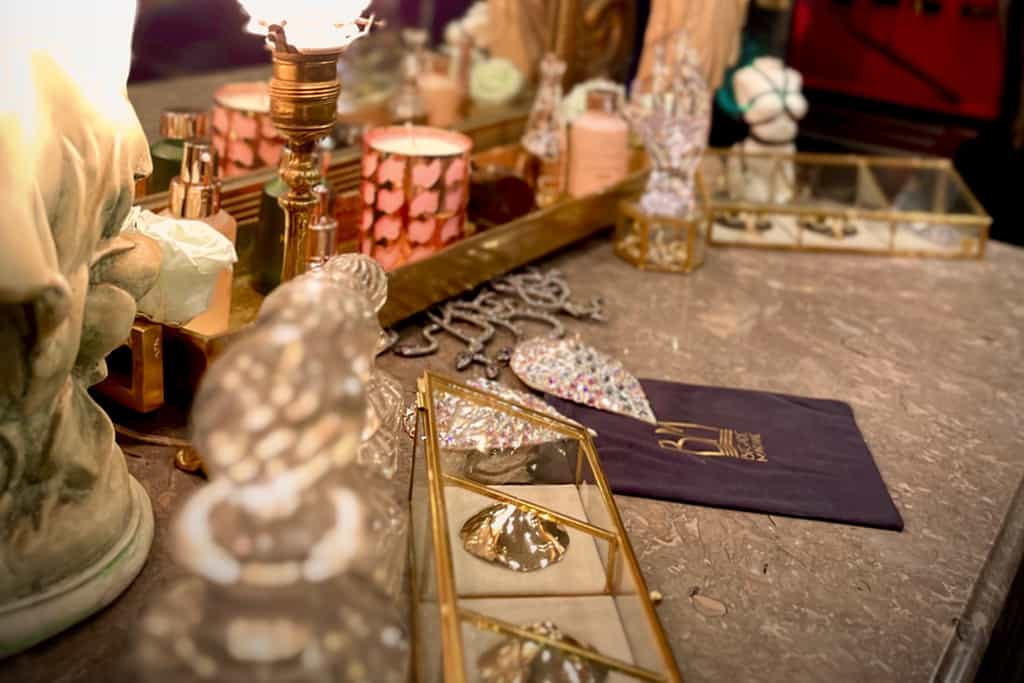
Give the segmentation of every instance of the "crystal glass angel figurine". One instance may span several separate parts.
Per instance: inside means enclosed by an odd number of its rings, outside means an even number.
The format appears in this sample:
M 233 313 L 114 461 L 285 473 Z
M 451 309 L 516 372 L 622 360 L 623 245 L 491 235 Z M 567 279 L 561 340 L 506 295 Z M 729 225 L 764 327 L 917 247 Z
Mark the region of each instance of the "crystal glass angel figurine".
M 394 597 L 399 595 L 407 550 L 407 515 L 390 482 L 357 463 L 367 411 L 366 385 L 378 335 L 370 300 L 331 280 L 309 274 L 286 283 L 265 300 L 256 323 L 231 345 L 207 373 L 193 403 L 192 439 L 212 480 L 187 501 L 170 532 L 173 556 L 193 577 L 177 583 L 153 605 L 144 618 L 139 653 L 144 681 L 303 681 L 346 680 L 378 683 L 407 681 L 408 637 Z

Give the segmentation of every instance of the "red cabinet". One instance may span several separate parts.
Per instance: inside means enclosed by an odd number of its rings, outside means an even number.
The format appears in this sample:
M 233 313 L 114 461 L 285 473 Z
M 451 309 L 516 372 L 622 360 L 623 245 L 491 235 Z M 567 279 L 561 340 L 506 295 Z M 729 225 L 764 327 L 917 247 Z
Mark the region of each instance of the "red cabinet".
M 1004 43 L 997 0 L 795 0 L 788 61 L 803 74 L 806 87 L 854 95 L 913 107 L 990 120 L 998 115 L 1003 77 Z

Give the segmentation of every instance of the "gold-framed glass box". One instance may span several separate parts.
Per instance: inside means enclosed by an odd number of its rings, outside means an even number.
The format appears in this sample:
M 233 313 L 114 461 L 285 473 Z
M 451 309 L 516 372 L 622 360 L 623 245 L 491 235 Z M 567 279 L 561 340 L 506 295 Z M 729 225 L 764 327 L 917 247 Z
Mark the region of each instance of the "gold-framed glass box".
M 660 216 L 644 212 L 637 201 L 620 201 L 614 237 L 616 254 L 639 269 L 666 272 L 690 273 L 704 264 L 711 215 L 708 195 L 701 175 L 698 171 L 694 180 L 695 190 L 695 207 L 691 215 L 685 218 Z
M 936 159 L 800 153 L 792 154 L 748 153 L 735 149 L 708 149 L 701 170 L 710 196 L 712 215 L 709 243 L 721 247 L 737 246 L 786 250 L 855 253 L 897 256 L 975 259 L 983 257 L 991 220 L 948 159 Z
M 416 435 L 410 498 L 413 532 L 411 540 L 412 620 L 414 627 L 416 681 L 450 683 L 546 680 L 679 682 L 681 677 L 656 613 L 588 431 L 582 426 L 428 372 L 418 381 Z

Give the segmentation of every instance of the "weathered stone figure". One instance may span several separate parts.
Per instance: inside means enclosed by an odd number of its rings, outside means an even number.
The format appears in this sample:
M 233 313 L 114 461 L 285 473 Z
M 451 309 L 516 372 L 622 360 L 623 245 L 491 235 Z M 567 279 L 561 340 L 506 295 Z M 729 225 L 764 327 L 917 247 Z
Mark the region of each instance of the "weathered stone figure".
M 152 538 L 152 512 L 144 490 L 128 473 L 110 421 L 86 391 L 106 375 L 105 356 L 126 338 L 136 312 L 135 301 L 152 286 L 160 265 L 160 249 L 146 238 L 119 236 L 120 226 L 132 203 L 135 176 L 150 170 L 146 140 L 125 92 L 135 8 L 135 0 L 109 0 L 99 4 L 61 0 L 38 9 L 25 2 L 3 8 L 0 58 L 5 85 L 0 94 L 0 365 L 0 657 L 21 650 L 57 632 L 107 605 L 135 578 L 145 560 Z

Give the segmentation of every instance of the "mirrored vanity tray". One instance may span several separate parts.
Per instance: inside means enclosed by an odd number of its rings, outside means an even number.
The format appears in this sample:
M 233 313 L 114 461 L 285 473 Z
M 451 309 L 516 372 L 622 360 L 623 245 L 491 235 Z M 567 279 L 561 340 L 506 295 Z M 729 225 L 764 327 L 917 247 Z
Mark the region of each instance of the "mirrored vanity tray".
M 382 325 L 390 326 L 436 304 L 569 245 L 612 225 L 618 202 L 638 192 L 644 175 L 639 171 L 625 181 L 601 193 L 578 199 L 568 198 L 544 210 L 537 210 L 510 222 L 483 229 L 418 262 L 408 264 L 389 273 L 389 299 L 380 316 Z M 255 318 L 264 297 L 251 286 L 250 258 L 252 247 L 252 233 L 257 221 L 262 187 L 276 172 L 268 169 L 247 176 L 229 179 L 223 185 L 222 206 L 239 221 L 238 242 L 239 260 L 233 281 L 230 325 L 227 333 L 209 336 L 176 326 L 164 326 L 163 345 L 164 364 L 176 370 L 163 376 L 168 401 L 187 402 L 210 361 L 228 344 L 234 335 Z M 459 127 L 474 140 L 474 163 L 513 163 L 526 120 L 523 111 L 475 116 Z M 358 201 L 361 148 L 357 147 L 333 152 L 327 176 L 336 195 Z M 141 413 L 158 407 L 153 401 L 131 400 L 131 389 L 117 386 L 115 400 Z M 156 212 L 167 205 L 166 192 L 145 197 L 138 204 Z M 134 356 L 122 376 L 139 372 Z M 635 156 L 635 169 L 643 166 L 642 156 Z
M 702 167 L 714 214 L 708 240 L 714 246 L 738 246 L 786 250 L 854 253 L 900 256 L 975 259 L 983 257 L 991 220 L 948 160 L 798 153 L 794 155 L 751 154 L 736 149 L 707 151 Z
M 581 426 L 428 372 L 418 381 L 416 434 L 410 497 L 412 525 L 411 562 L 416 678 L 420 683 L 498 683 L 533 680 L 624 683 L 628 681 L 677 682 L 682 679 L 655 610 L 589 433 Z M 519 434 L 518 443 L 508 443 L 508 434 Z M 496 441 L 489 436 L 495 429 L 503 435 Z

